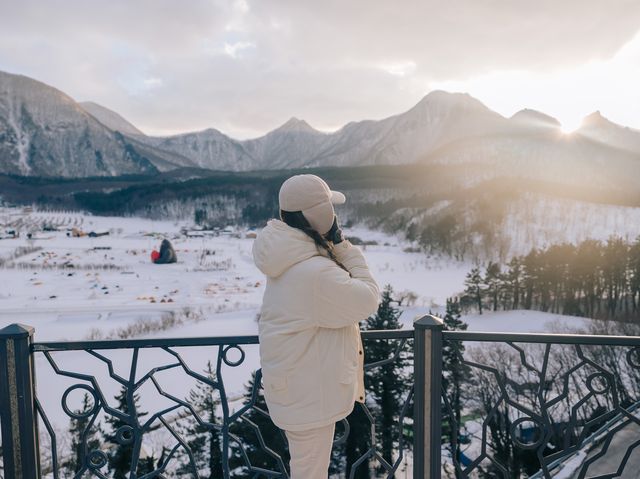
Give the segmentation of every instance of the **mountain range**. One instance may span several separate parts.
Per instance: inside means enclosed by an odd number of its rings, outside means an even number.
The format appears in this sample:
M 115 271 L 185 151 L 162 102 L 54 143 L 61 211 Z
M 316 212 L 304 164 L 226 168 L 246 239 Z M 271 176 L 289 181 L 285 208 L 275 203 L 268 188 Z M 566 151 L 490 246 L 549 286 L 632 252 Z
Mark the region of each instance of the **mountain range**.
M 153 175 L 185 167 L 233 171 L 241 171 L 336 166 L 390 165 L 418 163 L 470 165 L 467 184 L 499 176 L 525 176 L 532 179 L 555 180 L 578 184 L 587 180 L 608 188 L 622 184 L 634 187 L 640 186 L 640 131 L 615 124 L 596 112 L 588 116 L 578 130 L 568 135 L 563 133 L 557 120 L 541 112 L 525 109 L 508 118 L 496 113 L 468 94 L 433 91 L 406 112 L 380 120 L 367 120 L 349 123 L 333 133 L 319 132 L 302 119 L 292 118 L 283 125 L 261 137 L 248 140 L 236 140 L 213 128 L 202 131 L 162 137 L 147 136 L 119 114 L 92 102 L 79 103 L 61 91 L 28 77 L 0 72 L 0 173 L 28 176 L 59 177 L 115 176 L 127 174 Z

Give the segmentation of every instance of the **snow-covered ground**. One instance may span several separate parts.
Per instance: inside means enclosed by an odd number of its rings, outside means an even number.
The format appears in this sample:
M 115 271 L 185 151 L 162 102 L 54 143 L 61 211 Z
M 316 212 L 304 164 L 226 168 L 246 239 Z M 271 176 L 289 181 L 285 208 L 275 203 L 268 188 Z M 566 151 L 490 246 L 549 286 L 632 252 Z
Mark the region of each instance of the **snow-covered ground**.
M 32 240 L 23 232 L 20 238 L 0 240 L 0 259 L 11 257 L 19 247 L 38 249 L 15 259 L 0 272 L 3 287 L 0 291 L 0 326 L 17 321 L 35 326 L 38 340 L 82 339 L 95 334 L 97 328 L 106 336 L 113 335 L 117 329 L 138 318 L 157 318 L 167 312 L 196 311 L 202 320 L 189 328 L 182 327 L 174 335 L 242 334 L 255 332 L 255 319 L 263 293 L 266 279 L 253 263 L 251 255 L 252 240 L 241 230 L 216 236 L 190 237 L 180 234 L 182 224 L 141 219 L 84 216 L 76 214 L 33 213 L 23 222 L 33 225 L 64 223 L 60 230 L 51 232 L 34 231 Z M 362 247 L 380 285 L 390 284 L 398 294 L 414 293 L 412 305 L 417 314 L 439 309 L 447 297 L 460 291 L 470 264 L 430 259 L 420 253 L 403 251 L 408 245 L 388 235 L 359 228 L 345 232 L 364 240 L 374 240 L 379 244 Z M 154 265 L 148 257 L 165 236 L 171 240 L 178 256 L 178 264 Z M 74 225 L 86 232 L 109 232 L 108 237 L 69 237 L 66 230 Z

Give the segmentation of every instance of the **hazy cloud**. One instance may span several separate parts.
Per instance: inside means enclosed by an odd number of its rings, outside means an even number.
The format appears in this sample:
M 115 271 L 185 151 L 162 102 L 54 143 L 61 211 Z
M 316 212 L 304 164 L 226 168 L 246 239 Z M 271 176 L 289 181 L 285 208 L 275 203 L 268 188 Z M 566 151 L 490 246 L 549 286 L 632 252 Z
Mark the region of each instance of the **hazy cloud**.
M 237 137 L 256 136 L 297 115 L 318 128 L 336 128 L 351 120 L 388 116 L 413 106 L 434 84 L 464 84 L 468 79 L 484 77 L 496 71 L 523 71 L 538 75 L 610 60 L 640 29 L 640 2 L 627 0 L 604 2 L 600 0 L 464 0 L 447 2 L 371 0 L 338 1 L 270 0 L 205 1 L 141 0 L 64 0 L 53 2 L 0 0 L 0 69 L 22 73 L 57 87 L 79 100 L 93 100 L 115 110 L 149 133 L 168 133 L 213 127 Z

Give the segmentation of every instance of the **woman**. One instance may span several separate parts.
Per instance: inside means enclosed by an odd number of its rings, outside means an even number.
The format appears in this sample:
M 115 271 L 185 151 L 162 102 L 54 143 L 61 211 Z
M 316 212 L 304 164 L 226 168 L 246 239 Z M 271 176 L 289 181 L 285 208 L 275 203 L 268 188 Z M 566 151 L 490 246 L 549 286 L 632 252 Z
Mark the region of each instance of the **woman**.
M 351 414 L 355 401 L 364 402 L 363 351 L 358 323 L 376 311 L 379 298 L 379 289 L 360 250 L 343 237 L 332 205 L 345 203 L 345 195 L 333 190 L 318 176 L 306 174 L 293 176 L 284 182 L 279 193 L 281 220 L 272 219 L 258 235 L 252 248 L 255 264 L 267 277 L 259 324 L 260 352 L 265 399 L 273 422 L 285 432 L 289 444 L 291 479 L 327 479 L 335 423 Z

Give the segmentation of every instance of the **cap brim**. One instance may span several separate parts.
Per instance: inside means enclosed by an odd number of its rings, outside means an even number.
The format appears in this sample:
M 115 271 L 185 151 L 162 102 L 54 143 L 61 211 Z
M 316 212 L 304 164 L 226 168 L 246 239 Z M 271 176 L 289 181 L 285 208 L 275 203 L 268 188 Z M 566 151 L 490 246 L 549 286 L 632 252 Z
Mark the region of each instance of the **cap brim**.
M 330 199 L 332 204 L 343 204 L 346 202 L 346 198 L 344 194 L 340 192 L 331 190 L 331 197 Z

